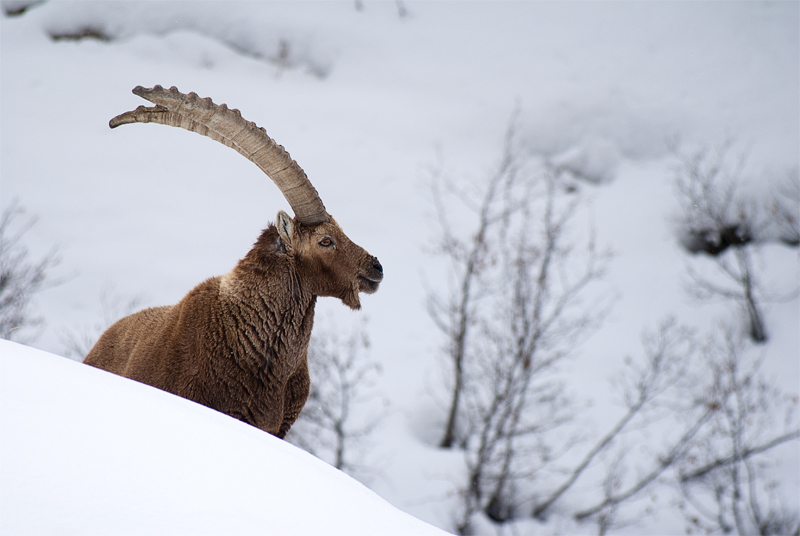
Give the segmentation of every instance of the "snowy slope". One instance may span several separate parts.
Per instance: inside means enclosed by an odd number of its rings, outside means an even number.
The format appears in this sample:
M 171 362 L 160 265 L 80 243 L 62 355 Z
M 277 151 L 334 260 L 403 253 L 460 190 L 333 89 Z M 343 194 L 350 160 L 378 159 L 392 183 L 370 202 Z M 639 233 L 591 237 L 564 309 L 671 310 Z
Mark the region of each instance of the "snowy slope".
M 0 533 L 9 535 L 84 534 L 183 534 L 434 535 L 445 533 L 398 510 L 358 482 L 294 446 L 222 414 L 151 387 L 15 343 L 0 340 Z

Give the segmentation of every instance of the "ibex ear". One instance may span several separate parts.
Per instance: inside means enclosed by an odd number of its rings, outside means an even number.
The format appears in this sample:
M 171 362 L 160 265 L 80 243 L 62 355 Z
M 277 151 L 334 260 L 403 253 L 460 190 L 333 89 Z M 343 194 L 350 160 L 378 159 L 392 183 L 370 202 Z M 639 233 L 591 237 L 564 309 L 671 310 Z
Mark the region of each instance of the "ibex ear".
M 292 247 L 293 225 L 292 219 L 285 211 L 278 211 L 276 225 L 279 236 L 283 243 L 285 248 L 289 251 Z

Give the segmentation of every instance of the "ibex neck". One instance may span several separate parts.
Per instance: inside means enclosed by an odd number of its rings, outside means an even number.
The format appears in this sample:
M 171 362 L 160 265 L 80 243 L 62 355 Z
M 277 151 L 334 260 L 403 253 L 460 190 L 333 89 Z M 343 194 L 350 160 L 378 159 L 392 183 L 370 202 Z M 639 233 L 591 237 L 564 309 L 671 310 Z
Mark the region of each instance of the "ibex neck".
M 228 317 L 235 320 L 230 326 L 230 336 L 237 340 L 230 343 L 235 345 L 246 339 L 248 343 L 248 351 L 238 358 L 252 363 L 258 368 L 270 365 L 276 356 L 289 363 L 290 371 L 306 358 L 306 353 L 313 325 L 316 297 L 303 289 L 296 275 L 283 271 L 271 274 L 260 273 L 241 265 L 219 279 L 219 296 Z
M 267 269 L 242 261 L 231 271 L 220 277 L 219 289 L 221 298 L 232 302 L 253 301 L 255 308 L 265 307 L 276 313 L 280 311 L 295 311 L 303 316 L 308 308 L 312 315 L 316 298 L 302 282 L 291 265 L 273 265 Z

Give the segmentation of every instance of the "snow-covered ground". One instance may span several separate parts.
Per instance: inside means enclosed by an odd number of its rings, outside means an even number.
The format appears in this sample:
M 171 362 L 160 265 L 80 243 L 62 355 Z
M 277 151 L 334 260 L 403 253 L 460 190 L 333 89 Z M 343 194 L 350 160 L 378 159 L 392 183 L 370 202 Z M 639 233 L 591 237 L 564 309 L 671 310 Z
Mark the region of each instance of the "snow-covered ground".
M 444 411 L 435 404 L 444 368 L 438 352 L 442 342 L 425 311 L 425 284 L 436 287 L 446 275 L 441 259 L 429 254 L 435 231 L 427 185 L 430 166 L 441 165 L 452 178 L 482 177 L 498 159 L 509 115 L 519 106 L 519 135 L 531 148 L 577 162 L 607 179 L 589 190 L 598 243 L 616 251 L 605 282 L 619 297 L 600 331 L 583 346 L 567 371 L 571 390 L 593 401 L 584 418 L 599 432 L 620 413 L 606 382 L 625 356 L 640 353 L 640 333 L 670 315 L 703 331 L 735 315 L 729 304 L 692 302 L 685 291 L 687 255 L 678 246 L 673 219 L 677 212 L 668 142 L 678 139 L 688 149 L 735 139 L 734 148 L 749 153 L 745 176 L 757 183 L 798 166 L 800 139 L 798 6 L 797 2 L 403 2 L 405 17 L 394 2 L 309 2 L 45 2 L 0 23 L 0 206 L 17 199 L 39 221 L 25 236 L 34 259 L 58 247 L 61 262 L 51 275 L 61 283 L 39 294 L 34 305 L 46 325 L 32 345 L 63 356 L 67 337 L 102 322 L 101 294 L 142 299 L 142 306 L 174 303 L 202 279 L 229 271 L 279 209 L 289 208 L 278 191 L 251 163 L 223 146 L 188 133 L 147 124 L 108 129 L 109 118 L 145 103 L 129 92 L 134 86 L 172 85 L 238 108 L 286 147 L 311 178 L 327 207 L 351 238 L 381 259 L 387 276 L 379 292 L 362 300 L 371 342 L 369 354 L 383 366 L 378 388 L 390 402 L 390 411 L 364 458 L 375 468 L 369 485 L 395 506 L 452 531 L 454 488 L 462 463 L 459 453 L 434 449 Z M 796 299 L 764 304 L 770 336 L 765 369 L 785 391 L 796 393 L 800 379 L 800 307 Z M 760 265 L 768 285 L 782 292 L 797 284 L 798 250 L 774 244 L 762 247 Z M 285 455 L 286 448 L 214 415 L 209 424 L 275 451 Z M 681 521 L 662 517 L 644 519 L 628 531 L 655 534 L 683 532 Z M 335 300 L 321 300 L 319 311 L 348 326 L 354 315 Z M 188 413 L 187 406 L 156 393 L 141 405 L 172 404 Z M 87 32 L 110 39 L 55 40 L 51 36 Z M 799 473 L 796 449 L 785 463 L 788 475 Z M 103 377 L 93 371 L 80 375 L 81 386 Z M 790 488 L 797 503 L 800 475 Z M 540 530 L 559 530 L 554 521 Z
M 131 381 L 44 352 L 7 341 L 0 341 L 0 448 L 3 458 L 0 468 L 0 512 L 2 533 L 11 535 L 76 534 L 316 534 L 369 535 L 446 534 L 391 506 L 363 485 L 302 450 L 227 416 L 151 387 Z

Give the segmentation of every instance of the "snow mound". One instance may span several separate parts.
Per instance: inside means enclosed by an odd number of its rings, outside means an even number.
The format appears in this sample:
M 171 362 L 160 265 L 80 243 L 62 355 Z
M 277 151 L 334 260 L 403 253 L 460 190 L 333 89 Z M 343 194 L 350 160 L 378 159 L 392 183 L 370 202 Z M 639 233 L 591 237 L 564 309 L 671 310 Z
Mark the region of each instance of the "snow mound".
M 159 390 L 35 349 L 0 339 L 0 531 L 4 534 L 293 534 L 437 535 L 446 533 L 401 512 L 356 481 L 300 449 L 227 416 Z
M 620 160 L 620 156 L 614 144 L 609 141 L 600 139 L 590 139 L 572 148 L 554 156 L 551 160 L 556 169 L 570 173 L 575 178 L 595 184 L 601 184 L 611 182 L 615 176 Z

